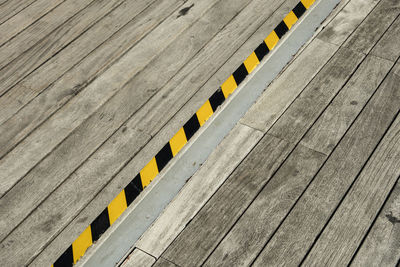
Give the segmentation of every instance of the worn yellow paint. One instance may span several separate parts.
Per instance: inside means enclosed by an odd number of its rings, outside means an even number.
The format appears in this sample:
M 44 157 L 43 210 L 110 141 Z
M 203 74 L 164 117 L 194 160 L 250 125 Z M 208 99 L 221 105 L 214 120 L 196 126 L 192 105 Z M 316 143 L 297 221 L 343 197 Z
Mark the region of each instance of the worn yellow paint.
M 307 10 L 308 8 L 309 10 L 309 7 L 316 1 L 314 0 L 301 0 L 301 1 Z
M 210 118 L 213 113 L 213 111 L 210 103 L 208 99 L 196 113 L 197 116 L 199 121 L 200 126 L 204 125 L 205 122 Z
M 143 187 L 146 187 L 156 176 L 159 173 L 155 157 L 140 171 L 140 174 L 142 182 Z
M 283 20 L 288 28 L 288 29 L 292 29 L 290 28 L 296 23 L 298 19 L 292 10 L 284 19 L 285 20 Z
M 244 64 L 249 74 L 250 73 L 256 68 L 256 66 L 260 63 L 255 53 L 254 51 L 244 62 Z
M 92 246 L 92 240 L 91 229 L 90 224 L 80 235 L 72 244 L 73 258 L 74 264 L 83 256 L 88 247 Z
M 265 40 L 265 42 L 267 46 L 270 49 L 268 50 L 272 50 L 278 42 L 279 40 L 279 38 L 275 32 L 276 31 L 272 31 L 267 37 Z
M 234 79 L 233 75 L 231 75 L 221 86 L 222 91 L 226 99 L 231 93 L 233 93 L 234 91 L 237 87 L 237 85 Z
M 187 140 L 183 127 L 174 135 L 170 141 L 170 145 L 173 156 L 175 156 L 182 148 L 187 142 Z
M 127 208 L 127 204 L 126 199 L 125 192 L 123 189 L 111 202 L 108 206 L 108 210 L 109 216 L 110 225 L 112 225 L 126 209 Z

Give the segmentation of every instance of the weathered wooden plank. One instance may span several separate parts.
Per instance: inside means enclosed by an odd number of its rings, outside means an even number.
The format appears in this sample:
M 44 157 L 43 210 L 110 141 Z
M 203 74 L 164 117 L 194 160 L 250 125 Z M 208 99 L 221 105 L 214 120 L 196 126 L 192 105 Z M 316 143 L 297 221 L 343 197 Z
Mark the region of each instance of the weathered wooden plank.
M 121 267 L 151 267 L 156 261 L 156 259 L 148 254 L 139 249 L 134 249 L 134 250 L 125 260 L 121 265 Z
M 21 96 L 17 98 L 10 98 L 7 94 L 0 98 L 0 104 L 6 111 L 0 117 L 4 119 L 22 106 L 29 99 L 24 99 L 25 94 L 17 93 L 25 88 L 48 88 L 20 110 L 13 116 L 0 125 L 0 158 L 4 155 L 50 116 L 76 95 L 98 76 L 119 57 L 142 38 L 175 10 L 184 1 L 180 0 L 167 1 L 163 0 L 153 3 L 142 12 L 146 1 L 130 1 L 128 6 L 122 4 L 121 9 L 127 8 L 135 11 L 123 13 L 133 16 L 140 12 L 137 16 L 105 42 L 100 43 L 105 40 L 107 29 L 111 29 L 110 36 L 113 31 L 122 26 L 121 23 L 128 18 L 119 14 L 120 8 L 116 9 L 77 40 L 77 45 L 71 44 L 46 63 L 42 67 L 18 84 L 12 91 Z M 81 53 L 75 50 L 90 52 L 89 48 L 97 44 L 102 44 L 81 60 Z M 76 61 L 82 60 L 76 65 L 72 66 L 70 62 L 74 57 Z M 70 64 L 71 68 L 56 81 L 57 77 L 63 73 Z
M 224 182 L 242 160 L 251 150 L 262 137 L 262 133 L 244 125 L 238 124 L 224 140 L 220 144 L 196 173 L 187 183 L 180 192 L 148 230 L 147 230 L 136 244 L 136 247 L 148 252 L 156 257 L 160 257 L 162 253 L 172 242 L 184 228 L 187 223 L 196 215 L 201 208 L 215 192 Z
M 279 166 L 293 148 L 292 144 L 274 137 L 267 134 L 263 138 L 226 181 L 221 189 L 216 192 L 213 196 L 167 249 L 163 254 L 162 257 L 175 263 L 180 266 L 196 266 L 201 265 L 216 245 L 244 211 L 263 186 L 270 178 L 279 167 Z
M 400 181 L 398 180 L 396 185 L 382 211 L 381 211 L 372 228 L 352 262 L 351 266 L 396 266 L 400 257 L 400 242 L 398 232 L 399 234 L 400 222 Z
M 270 161 L 262 158 L 263 151 L 273 154 L 278 153 L 278 148 L 265 147 L 261 141 L 252 152 L 225 183 L 215 194 L 186 228 L 182 232 L 166 251 L 163 256 L 179 265 L 190 265 L 201 264 L 207 257 L 255 197 L 272 175 Z M 351 74 L 363 56 L 346 49 L 338 51 L 338 55 L 331 60 L 314 79 L 314 83 L 306 88 L 305 93 L 292 104 L 296 109 L 296 114 L 300 116 L 302 112 L 305 124 L 312 124 L 337 91 L 341 88 Z M 287 112 L 281 118 L 285 119 L 281 124 L 279 119 L 275 126 L 280 124 L 287 132 L 293 131 L 294 143 L 290 143 L 281 148 L 282 149 L 280 158 L 273 161 L 275 165 L 280 165 L 293 148 L 295 143 L 299 141 L 306 131 L 308 127 L 303 127 L 299 124 L 293 124 L 284 117 Z M 315 97 L 316 87 L 321 87 L 327 83 L 332 84 L 330 88 L 323 89 L 324 93 L 319 94 L 319 106 L 303 105 L 304 99 Z M 213 225 L 209 228 L 203 226 Z M 272 138 L 268 134 L 266 138 Z M 298 101 L 301 105 L 297 106 Z M 227 201 L 231 204 L 226 205 Z
M 303 262 L 305 266 L 341 266 L 348 265 L 362 240 L 391 190 L 400 176 L 400 116 L 398 116 L 372 155 L 370 159 L 339 207 Z
M 367 56 L 354 75 L 340 92 L 337 96 L 318 120 L 308 132 L 301 142 L 303 145 L 323 153 L 327 155 L 330 154 L 338 142 L 342 137 L 356 117 L 376 90 L 394 64 L 390 61 L 371 56 Z M 328 127 L 333 124 L 336 127 Z
M 7 92 L 12 91 L 15 84 L 38 67 L 45 62 L 92 26 L 112 10 L 123 2 L 123 0 L 114 0 L 110 1 L 102 0 L 91 2 L 93 3 L 81 10 L 76 10 L 75 4 L 72 8 L 77 13 L 71 18 L 43 38 L 32 47 L 29 43 L 22 45 L 26 49 L 22 54 L 18 54 L 19 48 L 21 44 L 16 42 L 21 41 L 16 38 L 6 46 L 0 49 L 0 58 L 5 54 L 10 62 L 0 70 L 1 83 L 0 92 L 2 96 Z M 41 87 L 30 87 L 29 83 L 20 85 L 25 90 L 20 90 L 16 92 L 10 92 L 8 95 L 20 100 L 24 104 L 45 89 Z M 54 16 L 53 21 L 49 18 L 45 22 L 46 16 L 37 24 L 51 23 L 56 24 L 61 19 Z M 139 12 L 142 8 L 141 5 L 146 0 L 140 0 L 137 6 Z M 82 57 L 86 54 L 77 52 L 77 57 Z M 6 54 L 9 50 L 9 48 L 13 49 L 11 54 Z M 49 14 L 54 14 L 59 10 L 57 9 Z M 70 57 L 73 64 L 75 58 Z M 34 78 L 41 79 L 44 77 L 39 76 Z M 29 38 L 30 43 L 35 38 Z M 25 32 L 29 32 L 23 36 L 29 35 L 30 30 Z M 68 62 L 66 57 L 63 62 Z M 10 59 L 16 55 L 19 57 Z M 43 27 L 39 28 L 44 32 Z M 60 60 L 58 56 L 55 60 Z M 102 35 L 101 31 L 98 35 Z M 82 48 L 82 52 L 86 50 Z M 151 0 L 147 0 L 149 3 Z
M 297 147 L 282 166 L 245 213 L 220 244 L 206 262 L 206 266 L 230 266 L 234 265 L 245 266 L 251 263 L 262 249 L 267 241 L 293 206 L 321 166 L 327 156 L 331 153 L 332 149 L 325 149 L 326 146 L 335 147 L 350 125 L 355 119 L 365 103 L 373 93 L 393 64 L 385 60 L 372 57 L 365 60 L 347 84 L 339 93 L 302 140 L 300 143 L 314 150 L 309 151 L 302 146 Z M 358 101 L 359 108 L 350 107 L 349 101 Z M 362 83 L 366 90 L 361 89 L 360 81 L 371 84 L 372 89 Z M 335 128 L 341 127 L 340 132 Z M 314 151 L 324 152 L 321 154 Z
M 4 68 L 8 64 L 20 55 L 56 29 L 67 21 L 81 10 L 90 5 L 93 1 L 84 2 L 75 0 L 68 0 L 63 2 L 51 11 L 16 36 L 11 40 L 2 45 L 0 51 L 0 69 Z M 3 94 L 3 90 L 1 90 L 1 95 Z M 56 1 L 60 3 L 60 0 Z
M 370 54 L 375 55 L 392 61 L 396 61 L 400 55 L 400 18 L 398 17 L 395 22 L 394 22 L 372 50 Z
M 181 127 L 182 123 L 187 121 L 215 91 L 237 68 L 254 50 L 260 43 L 276 26 L 282 19 L 297 3 L 293 0 L 286 1 L 256 0 L 251 3 L 226 27 L 219 32 L 207 46 L 180 72 L 141 109 L 138 113 L 133 116 L 131 120 L 138 128 L 146 130 L 149 134 L 153 136 L 166 124 L 170 125 L 170 119 L 178 112 L 183 115 L 178 118 L 173 118 L 177 123 L 176 127 Z M 244 42 L 249 45 L 245 47 L 241 47 Z M 263 32 L 257 30 L 260 29 L 260 24 Z M 267 4 L 269 8 L 264 8 Z M 257 32 L 257 36 L 253 33 Z
M 290 209 L 294 204 L 325 160 L 327 156 L 300 145 L 298 145 L 293 152 L 250 206 L 235 225 L 210 256 L 204 265 L 207 266 L 249 266 L 256 257 Z M 204 227 L 213 227 L 210 225 L 204 225 Z
M 379 2 L 381 0 L 351 0 L 335 18 L 318 34 L 317 38 L 330 43 L 338 45 L 342 45 L 345 41 L 354 31 L 365 18 L 375 7 Z
M 118 138 L 112 138 L 108 144 L 100 148 L 82 167 L 78 169 L 59 187 L 54 191 L 44 191 L 47 195 L 51 192 L 47 199 L 13 230 L 16 225 L 13 221 L 14 227 L 7 227 L 6 232 L 12 231 L 0 244 L 0 257 L 5 266 L 24 266 L 30 262 L 34 257 L 40 253 L 43 249 L 87 204 L 96 194 L 112 177 L 112 172 L 116 169 L 121 169 L 124 165 L 110 150 L 117 149 L 120 154 L 134 156 L 148 141 L 151 137 L 130 127 L 120 128 Z M 26 217 L 32 208 L 30 210 L 23 207 L 24 216 L 19 216 L 22 218 Z M 70 244 L 78 237 L 73 235 L 70 239 Z M 1 223 L 7 223 L 6 219 L 2 218 Z M 15 210 L 13 211 L 6 211 L 17 213 L 22 211 Z M 135 145 L 127 145 L 128 140 Z M 28 184 L 27 189 L 29 192 L 30 188 Z M 28 242 L 30 246 L 25 246 Z M 114 195 L 117 195 L 122 189 Z M 107 206 L 108 202 L 103 208 Z
M 283 265 L 298 265 L 301 261 L 328 220 L 365 163 L 398 112 L 400 105 L 400 92 L 398 88 L 399 78 L 394 73 L 390 73 L 383 83 L 339 144 L 296 205 L 253 264 L 257 266 L 265 266 L 266 264 L 274 266 Z
M 155 264 L 154 263 L 154 267 L 178 267 L 177 265 L 163 258 L 159 258 Z
M 126 120 L 130 115 L 141 107 L 154 92 L 158 85 L 166 82 L 177 71 L 217 32 L 230 20 L 229 14 L 233 17 L 247 2 L 237 0 L 229 3 L 222 1 L 218 2 L 206 13 L 203 8 L 213 6 L 212 0 L 197 5 L 196 17 L 192 14 L 184 19 L 177 21 L 176 14 L 169 18 L 174 21 L 167 26 L 189 27 L 185 23 L 194 19 L 199 15 L 203 18 L 197 22 L 177 40 L 168 47 L 164 54 L 160 55 L 159 60 L 134 78 L 142 81 L 142 86 L 134 87 L 126 86 L 121 90 L 104 105 L 104 97 L 110 98 L 119 89 L 118 85 L 124 82 L 128 75 L 137 70 L 141 64 L 146 63 L 149 58 L 136 59 L 139 66 L 133 65 L 130 57 L 125 57 L 118 63 L 117 68 L 102 75 L 100 79 L 96 79 L 82 94 L 80 98 L 75 98 L 66 106 L 64 112 L 58 112 L 42 125 L 41 130 L 37 130 L 21 143 L 35 147 L 26 155 L 27 150 L 17 151 L 24 146 L 20 145 L 3 158 L 9 160 L 11 155 L 21 159 L 21 154 L 30 163 L 39 159 L 30 157 L 30 152 L 38 148 L 38 144 L 29 139 L 33 137 L 45 142 L 46 148 L 40 146 L 40 151 L 48 148 L 49 140 L 43 139 L 45 134 L 51 139 L 65 138 L 64 133 L 74 130 L 66 126 L 73 122 L 77 128 L 55 150 L 32 170 L 10 191 L 0 199 L 0 203 L 7 203 L 7 207 L 0 204 L 0 212 L 10 213 L 10 217 L 0 222 L 1 234 L 11 229 L 30 211 L 34 208 L 61 183 L 111 136 Z M 148 43 L 140 43 L 147 46 L 137 50 L 130 50 L 129 56 L 135 55 L 142 58 L 144 52 L 153 54 L 159 46 L 153 47 Z M 122 163 L 131 159 L 122 154 L 120 150 L 116 149 L 114 156 Z M 102 107 L 81 124 L 78 128 L 77 121 L 80 122 L 90 115 L 89 110 L 98 106 Z M 165 28 L 156 28 L 152 38 L 165 34 Z M 153 68 L 165 69 L 164 76 L 160 75 L 155 78 Z M 202 33 L 191 46 L 187 45 L 193 34 Z M 25 190 L 36 193 L 30 195 L 28 200 L 24 195 Z M 125 71 L 114 73 L 121 67 L 125 67 Z M 181 52 L 184 48 L 188 52 L 184 57 Z M 212 25 L 205 31 L 204 24 Z M 144 87 L 151 82 L 154 87 Z M 114 148 L 109 140 L 108 147 Z M 96 171 L 92 167 L 87 172 Z M 9 169 L 2 164 L 0 168 Z M 13 176 L 19 170 L 14 169 Z M 118 169 L 110 169 L 110 171 L 118 171 Z M 171 66 L 171 60 L 176 64 Z M 157 65 L 162 62 L 166 65 Z M 127 71 L 129 65 L 131 72 Z M 220 16 L 222 11 L 225 16 Z M 73 100 L 78 100 L 72 105 Z
M 316 39 L 314 39 L 309 45 L 267 89 L 263 94 L 240 121 L 242 123 L 265 132 L 270 128 L 273 124 L 283 113 L 287 108 L 329 60 L 333 55 L 337 51 L 338 47 Z M 268 109 L 264 108 L 268 105 Z
M 397 0 L 381 0 L 378 4 L 374 10 L 370 13 L 344 44 L 347 47 L 365 54 L 369 53 L 372 48 L 385 32 L 393 22 L 400 13 L 400 2 Z
M 56 0 L 52 1 L 42 0 L 36 0 L 36 1 L 11 18 L 0 25 L 0 47 L 6 42 L 37 20 L 47 13 L 50 12 L 59 5 L 66 0 Z M 21 2 L 19 1 L 9 1 L 12 2 Z
M 37 0 L 27 0 L 22 2 L 20 1 L 12 1 L 2 0 L 0 5 L 0 24 L 4 23 L 6 21 L 30 5 Z
M 297 143 L 303 135 L 299 133 L 305 133 L 310 127 L 320 113 L 334 97 L 347 82 L 364 56 L 359 53 L 350 50 L 346 48 L 340 48 L 337 53 L 309 84 L 305 90 L 303 91 L 280 118 L 272 127 L 269 131 L 272 135 L 291 142 Z M 308 107 L 305 111 L 304 107 Z

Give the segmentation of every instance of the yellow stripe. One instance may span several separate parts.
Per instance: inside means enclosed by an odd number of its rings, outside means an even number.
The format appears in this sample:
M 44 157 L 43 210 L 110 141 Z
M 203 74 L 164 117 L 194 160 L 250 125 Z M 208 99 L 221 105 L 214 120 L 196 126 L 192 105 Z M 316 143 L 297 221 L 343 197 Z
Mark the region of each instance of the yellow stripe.
M 140 174 L 142 182 L 143 187 L 146 187 L 157 175 L 159 173 L 155 157 L 140 171 Z
M 292 10 L 284 19 L 283 21 L 284 21 L 288 28 L 288 29 L 292 29 L 290 28 L 295 24 L 298 19 Z
M 91 229 L 90 224 L 73 243 L 72 245 L 73 257 L 74 264 L 83 256 L 88 247 L 92 246 L 92 240 Z
M 276 31 L 272 31 L 265 40 L 266 45 L 268 46 L 269 50 L 272 50 L 278 42 L 279 40 L 279 38 L 275 32 Z
M 221 88 L 223 93 L 226 99 L 237 87 L 237 85 L 234 79 L 233 75 L 232 75 L 222 84 Z
M 183 127 L 175 134 L 175 135 L 170 141 L 170 145 L 173 156 L 175 156 L 182 148 L 187 142 L 187 140 Z
M 309 10 L 309 7 L 316 1 L 314 0 L 301 0 L 301 1 L 307 10 L 308 8 Z
M 200 126 L 201 126 L 210 118 L 213 113 L 213 111 L 210 103 L 209 100 L 207 100 L 200 109 L 196 112 Z
M 122 190 L 111 202 L 108 206 L 108 210 L 109 216 L 110 225 L 112 225 L 118 218 L 126 209 L 127 208 L 127 204 L 124 190 Z
M 250 73 L 256 68 L 256 66 L 260 63 L 255 53 L 254 51 L 244 62 L 244 64 L 249 74 Z

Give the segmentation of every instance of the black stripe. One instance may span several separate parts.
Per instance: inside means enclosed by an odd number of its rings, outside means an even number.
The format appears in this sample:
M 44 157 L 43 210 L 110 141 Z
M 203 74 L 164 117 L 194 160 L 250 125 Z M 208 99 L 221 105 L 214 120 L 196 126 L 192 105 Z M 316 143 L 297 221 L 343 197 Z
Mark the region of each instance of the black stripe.
M 169 141 L 157 154 L 156 156 L 155 156 L 158 168 L 158 171 L 161 171 L 165 166 L 173 157 L 172 151 L 170 146 Z
M 53 265 L 55 266 L 53 267 L 69 267 L 73 266 L 73 257 L 72 244 L 57 260 Z
M 200 127 L 199 121 L 198 120 L 196 114 L 194 114 L 184 126 L 183 126 L 187 140 L 189 140 L 196 132 Z
M 127 206 L 129 206 L 135 199 L 140 193 L 142 190 L 142 185 L 141 180 L 139 174 L 124 188 L 126 198 Z M 138 187 L 139 185 L 139 189 Z
M 92 222 L 91 227 L 91 229 L 93 242 L 97 241 L 104 232 L 108 229 L 110 225 L 108 212 L 107 208 Z
M 275 29 L 275 31 L 277 35 L 279 38 L 280 40 L 282 36 L 288 31 L 288 27 L 287 26 L 284 22 L 285 21 L 281 21 Z
M 254 51 L 259 61 L 261 61 L 264 57 L 264 56 L 268 54 L 269 50 L 265 42 L 263 41 L 256 49 L 255 51 Z
M 233 76 L 235 80 L 237 85 L 239 85 L 245 78 L 248 74 L 248 72 L 244 64 L 242 63 L 239 67 L 233 74 Z
M 214 112 L 217 110 L 218 106 L 219 106 L 225 101 L 225 97 L 220 87 L 209 99 L 209 101 Z
M 293 13 L 297 16 L 295 17 L 299 18 L 305 13 L 306 9 L 302 3 L 303 2 L 299 2 L 295 7 L 293 10 Z

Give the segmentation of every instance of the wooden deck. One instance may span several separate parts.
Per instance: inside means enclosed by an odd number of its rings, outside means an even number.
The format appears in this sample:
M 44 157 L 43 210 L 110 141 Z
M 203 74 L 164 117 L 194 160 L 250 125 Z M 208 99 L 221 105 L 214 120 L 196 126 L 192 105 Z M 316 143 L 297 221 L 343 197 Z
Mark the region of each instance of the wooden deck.
M 142 266 L 164 266 L 348 266 L 400 266 L 400 62 L 400 2 L 395 0 L 349 0 L 342 2 L 326 22 L 325 26 L 295 58 L 282 74 L 269 86 L 263 95 L 241 120 L 137 243 L 131 255 L 122 266 L 135 266 L 139 262 L 151 262 Z
M 299 0 L 197 0 L 51 0 L 0 0 L 0 266 L 51 266 L 72 243 L 170 139 L 289 12 Z

